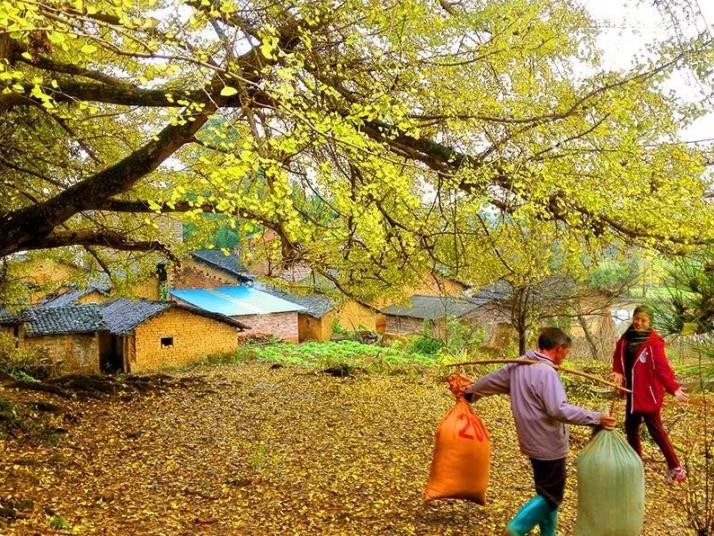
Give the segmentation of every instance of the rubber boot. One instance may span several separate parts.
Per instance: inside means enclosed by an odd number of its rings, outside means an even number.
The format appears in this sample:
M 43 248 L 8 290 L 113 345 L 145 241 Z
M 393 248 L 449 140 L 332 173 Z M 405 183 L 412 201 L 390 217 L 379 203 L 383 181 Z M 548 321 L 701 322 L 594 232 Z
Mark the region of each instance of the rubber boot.
M 541 520 L 539 524 L 541 536 L 557 536 L 556 531 L 558 510 L 556 509 L 550 511 L 545 518 Z
M 550 507 L 545 499 L 541 496 L 537 495 L 523 506 L 516 515 L 510 522 L 506 528 L 506 533 L 511 536 L 525 536 L 537 525 L 546 519 L 550 514 Z

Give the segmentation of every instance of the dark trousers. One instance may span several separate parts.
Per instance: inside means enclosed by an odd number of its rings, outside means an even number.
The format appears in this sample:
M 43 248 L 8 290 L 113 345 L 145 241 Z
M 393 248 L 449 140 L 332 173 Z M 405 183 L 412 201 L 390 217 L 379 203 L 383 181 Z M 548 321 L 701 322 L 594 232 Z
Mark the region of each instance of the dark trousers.
M 640 424 L 644 421 L 651 437 L 659 447 L 665 458 L 669 469 L 679 467 L 680 463 L 671 443 L 668 435 L 663 426 L 660 410 L 654 413 L 630 413 L 630 401 L 628 400 L 625 424 L 626 433 L 628 442 L 638 455 L 642 458 L 642 450 L 640 432 Z
M 544 498 L 548 503 L 552 510 L 557 509 L 562 502 L 566 483 L 566 463 L 565 458 L 554 460 L 539 460 L 530 458 L 533 470 L 536 492 Z

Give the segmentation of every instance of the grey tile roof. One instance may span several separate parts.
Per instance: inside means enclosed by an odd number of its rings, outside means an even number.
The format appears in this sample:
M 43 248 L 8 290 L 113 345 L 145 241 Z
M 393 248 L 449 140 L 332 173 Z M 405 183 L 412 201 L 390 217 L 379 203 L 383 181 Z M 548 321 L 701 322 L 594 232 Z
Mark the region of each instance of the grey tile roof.
M 14 324 L 20 322 L 24 323 L 27 335 L 31 337 L 49 335 L 93 333 L 99 331 L 107 331 L 116 335 L 126 335 L 142 323 L 170 308 L 179 308 L 201 316 L 211 318 L 243 330 L 250 327 L 230 317 L 171 302 L 159 302 L 126 298 L 120 298 L 99 304 L 69 305 L 50 307 L 34 307 L 28 308 L 17 314 L 13 314 L 7 309 L 0 309 L 0 325 Z
M 75 305 L 50 308 L 31 308 L 24 310 L 19 317 L 24 321 L 26 332 L 29 337 L 48 335 L 93 333 L 93 332 L 106 330 L 106 328 L 98 304 L 89 304 L 85 305 Z
M 402 304 L 389 306 L 381 311 L 385 314 L 392 316 L 398 316 L 434 320 L 449 316 L 460 317 L 475 311 L 479 308 L 479 304 L 463 298 L 449 297 L 415 295 Z
M 118 298 L 118 299 L 100 304 L 101 312 L 108 330 L 111 334 L 123 335 L 127 334 L 139 325 L 150 318 L 159 314 L 169 308 L 171 304 L 167 302 L 157 302 L 146 300 L 136 300 L 128 298 Z
M 236 254 L 225 255 L 221 250 L 194 250 L 189 253 L 194 259 L 203 262 L 232 275 L 245 282 L 252 280 L 246 273 L 247 269 L 241 264 Z
M 504 283 L 499 282 L 494 284 L 485 286 L 470 294 L 470 298 L 471 300 L 480 304 L 493 303 L 504 300 L 510 297 L 511 293 L 510 287 Z
M 172 307 L 182 309 L 198 315 L 214 319 L 241 329 L 251 329 L 247 325 L 224 315 L 213 313 L 187 305 L 170 302 L 159 302 L 147 300 L 124 298 L 120 298 L 99 305 L 101 313 L 108 330 L 113 334 L 120 335 L 126 335 L 142 323 Z
M 10 310 L 1 305 L 0 306 L 0 325 L 11 325 L 15 324 L 19 322 L 18 316 Z
M 53 308 L 76 304 L 81 298 L 96 291 L 104 295 L 109 295 L 109 288 L 93 285 L 82 289 L 77 288 L 69 290 L 56 296 L 47 298 L 40 303 L 41 307 L 48 308 Z
M 306 308 L 305 313 L 315 318 L 319 319 L 330 311 L 334 309 L 335 303 L 333 299 L 323 294 L 314 294 L 302 295 L 290 293 L 273 289 L 262 289 L 263 291 Z

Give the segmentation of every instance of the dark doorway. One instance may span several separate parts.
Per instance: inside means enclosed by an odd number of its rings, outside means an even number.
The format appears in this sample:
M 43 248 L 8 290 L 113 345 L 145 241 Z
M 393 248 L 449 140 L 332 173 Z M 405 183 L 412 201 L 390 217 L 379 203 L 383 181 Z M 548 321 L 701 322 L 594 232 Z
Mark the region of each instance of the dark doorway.
M 123 349 L 123 342 L 121 337 L 107 333 L 100 333 L 99 336 L 100 363 L 101 371 L 110 374 L 122 372 L 127 372 L 124 368 Z

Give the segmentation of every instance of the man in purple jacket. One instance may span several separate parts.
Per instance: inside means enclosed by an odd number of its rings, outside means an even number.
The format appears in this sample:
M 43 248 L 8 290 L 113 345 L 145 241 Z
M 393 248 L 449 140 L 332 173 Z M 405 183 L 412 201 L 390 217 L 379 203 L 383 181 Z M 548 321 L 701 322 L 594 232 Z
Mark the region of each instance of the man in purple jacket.
M 571 347 L 571 338 L 558 328 L 545 328 L 541 332 L 538 342 L 539 351 L 529 351 L 519 359 L 536 362 L 532 364 L 510 364 L 484 376 L 464 390 L 465 397 L 469 401 L 496 394 L 509 394 L 521 452 L 529 457 L 532 465 L 537 495 L 524 505 L 506 529 L 506 534 L 513 536 L 524 536 L 538 524 L 542 536 L 556 536 L 557 511 L 563 497 L 566 479 L 566 457 L 569 450 L 569 436 L 567 424 L 599 426 L 609 429 L 614 428 L 614 418 L 568 404 L 565 392 L 557 371 L 552 365 L 560 365 L 565 359 Z

